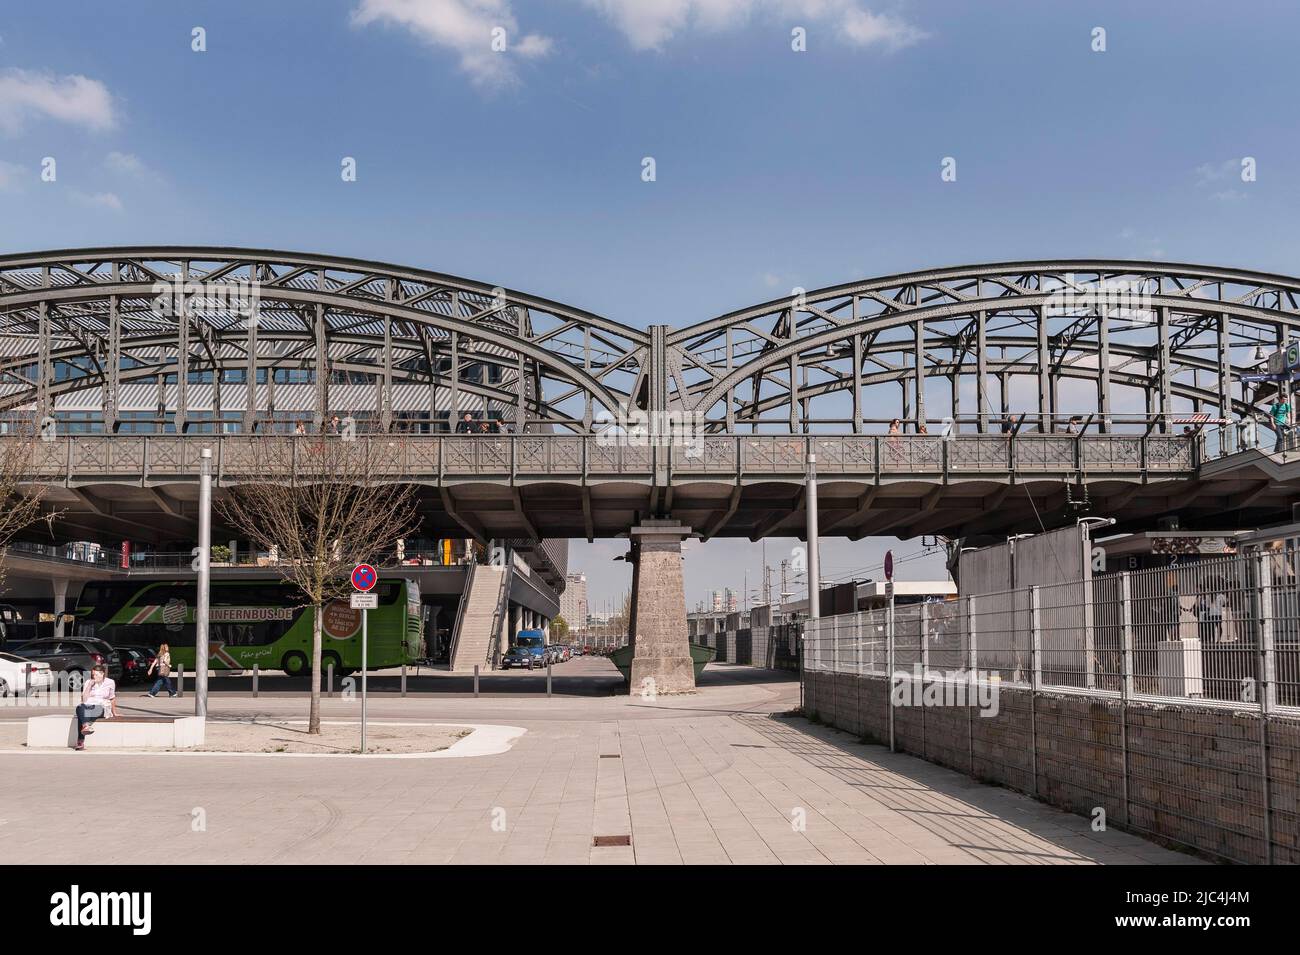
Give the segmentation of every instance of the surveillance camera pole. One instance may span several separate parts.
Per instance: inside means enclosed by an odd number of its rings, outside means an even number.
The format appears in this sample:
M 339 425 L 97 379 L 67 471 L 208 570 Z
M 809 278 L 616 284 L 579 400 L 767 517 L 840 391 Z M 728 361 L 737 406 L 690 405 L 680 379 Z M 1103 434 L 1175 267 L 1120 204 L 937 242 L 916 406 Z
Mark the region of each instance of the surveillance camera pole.
M 195 684 L 195 716 L 207 717 L 207 705 L 209 642 L 210 562 L 211 514 L 211 464 L 212 452 L 210 448 L 203 448 L 200 453 L 201 461 L 198 556 L 199 560 L 198 571 L 197 604 L 195 611 L 196 629 Z

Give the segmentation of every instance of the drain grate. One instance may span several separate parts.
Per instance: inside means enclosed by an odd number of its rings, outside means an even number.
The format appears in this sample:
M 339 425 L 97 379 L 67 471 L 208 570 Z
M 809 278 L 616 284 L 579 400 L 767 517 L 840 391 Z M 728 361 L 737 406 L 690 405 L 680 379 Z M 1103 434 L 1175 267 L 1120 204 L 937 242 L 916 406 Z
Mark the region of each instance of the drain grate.
M 606 759 L 620 759 L 622 754 L 600 754 L 599 758 Z
M 631 840 L 630 835 L 607 835 L 603 836 L 593 836 L 593 847 L 626 846 L 631 846 Z

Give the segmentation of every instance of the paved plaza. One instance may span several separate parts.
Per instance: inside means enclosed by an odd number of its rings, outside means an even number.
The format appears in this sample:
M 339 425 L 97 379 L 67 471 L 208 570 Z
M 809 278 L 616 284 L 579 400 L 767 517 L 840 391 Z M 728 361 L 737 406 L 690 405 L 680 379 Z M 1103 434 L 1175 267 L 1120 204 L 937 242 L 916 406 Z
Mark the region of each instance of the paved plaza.
M 394 757 L 23 752 L 21 719 L 45 710 L 0 709 L 0 836 L 8 863 L 75 863 L 93 838 L 102 857 L 121 863 L 397 863 L 824 864 L 828 863 L 991 864 L 1189 863 L 1196 860 L 1120 831 L 1092 832 L 1086 820 L 910 756 L 899 754 L 784 714 L 798 706 L 799 687 L 792 677 L 746 667 L 711 664 L 697 694 L 651 701 L 606 693 L 618 679 L 607 660 L 582 658 L 556 668 L 555 697 L 540 696 L 538 676 L 495 676 L 483 685 L 502 689 L 474 698 L 448 679 L 448 691 L 374 692 L 368 709 L 372 720 L 520 727 L 525 730 L 504 753 L 433 759 Z M 211 695 L 215 719 L 305 718 L 306 697 L 226 691 Z M 123 694 L 126 713 L 191 713 L 194 700 L 151 700 Z M 361 708 L 356 700 L 323 700 L 326 721 L 355 724 Z

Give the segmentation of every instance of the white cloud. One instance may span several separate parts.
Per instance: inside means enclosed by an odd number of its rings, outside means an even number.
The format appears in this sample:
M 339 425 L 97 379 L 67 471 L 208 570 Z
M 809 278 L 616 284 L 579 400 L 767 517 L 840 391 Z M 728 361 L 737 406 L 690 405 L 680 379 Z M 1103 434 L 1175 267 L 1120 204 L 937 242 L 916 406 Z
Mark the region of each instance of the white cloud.
M 142 162 L 137 156 L 117 151 L 112 151 L 107 154 L 105 161 L 106 166 L 113 172 L 131 176 L 143 176 L 146 172 L 146 168 Z
M 101 82 L 79 75 L 57 76 L 18 69 L 8 69 L 0 73 L 0 129 L 11 134 L 19 132 L 30 117 L 46 117 L 98 130 L 111 129 L 116 121 L 112 95 Z
M 928 34 L 895 16 L 873 13 L 857 0 L 584 0 L 587 4 L 611 21 L 635 49 L 659 49 L 677 33 L 693 28 L 705 31 L 721 31 L 740 27 L 754 15 L 780 16 L 792 26 L 828 25 L 832 36 L 858 47 L 880 46 L 893 51 L 927 38 Z M 810 29 L 810 43 L 816 40 Z
M 358 27 L 381 23 L 402 27 L 427 44 L 450 50 L 459 56 L 459 66 L 475 82 L 484 86 L 499 86 L 516 80 L 514 65 L 517 58 L 533 58 L 543 56 L 550 52 L 552 45 L 550 38 L 537 34 L 522 34 L 508 0 L 362 0 L 352 14 L 352 23 Z M 493 30 L 499 27 L 505 31 L 505 50 L 493 50 Z
M 868 10 L 852 8 L 841 14 L 840 25 L 841 33 L 847 41 L 857 46 L 882 45 L 891 50 L 907 47 L 927 38 L 928 34 L 900 19 L 889 15 L 877 15 Z
M 26 170 L 20 165 L 0 160 L 0 191 L 19 191 L 25 176 Z
M 87 194 L 73 191 L 72 196 L 78 203 L 92 207 L 106 209 L 116 212 L 122 211 L 124 207 L 120 198 L 112 192 L 104 192 L 92 194 Z
M 1233 174 L 1240 174 L 1240 160 L 1230 159 L 1217 164 L 1205 163 L 1196 167 L 1197 185 L 1204 185 L 1222 180 Z

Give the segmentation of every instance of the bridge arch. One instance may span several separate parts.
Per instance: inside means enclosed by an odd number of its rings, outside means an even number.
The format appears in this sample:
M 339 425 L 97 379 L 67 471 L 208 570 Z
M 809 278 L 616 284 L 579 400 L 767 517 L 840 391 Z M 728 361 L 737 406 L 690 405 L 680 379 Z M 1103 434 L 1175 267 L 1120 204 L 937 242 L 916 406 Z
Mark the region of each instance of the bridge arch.
M 987 431 L 1025 411 L 1038 431 L 1062 427 L 1068 417 L 1093 415 L 1101 430 L 1137 425 L 1169 430 L 1184 413 L 1229 418 L 1257 414 L 1272 396 L 1271 386 L 1251 387 L 1240 376 L 1257 370 L 1262 356 L 1286 343 L 1300 326 L 1300 279 L 1263 273 L 1194 265 L 1097 259 L 1001 263 L 901 274 L 805 292 L 746 308 L 673 332 L 666 338 L 673 370 L 667 400 L 705 419 L 712 430 L 871 431 L 898 417 L 912 430 L 950 418 L 956 430 Z M 892 399 L 867 398 L 865 391 L 888 382 L 897 386 Z
M 589 431 L 592 421 L 623 408 L 646 375 L 647 332 L 544 298 L 455 276 L 356 259 L 281 251 L 204 247 L 135 247 L 61 251 L 0 257 L 0 409 L 91 416 L 102 406 L 102 428 L 110 431 L 141 413 L 142 403 L 159 410 L 158 425 L 251 428 L 260 420 L 309 416 L 318 426 L 331 411 L 366 411 L 390 427 L 397 418 L 410 418 L 427 428 L 465 410 L 547 429 Z M 156 402 L 138 386 L 155 386 Z

